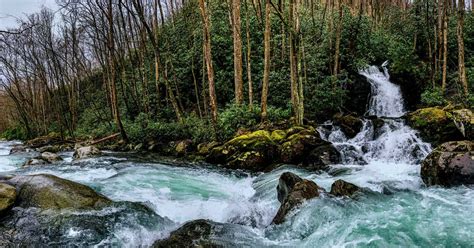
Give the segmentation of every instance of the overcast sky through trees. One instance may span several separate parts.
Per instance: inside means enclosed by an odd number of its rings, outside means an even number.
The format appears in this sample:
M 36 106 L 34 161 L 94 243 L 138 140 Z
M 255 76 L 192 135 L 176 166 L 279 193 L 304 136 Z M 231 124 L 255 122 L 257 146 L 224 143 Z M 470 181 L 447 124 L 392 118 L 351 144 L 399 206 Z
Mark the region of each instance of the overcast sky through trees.
M 37 12 L 41 9 L 41 5 L 53 9 L 57 7 L 55 0 L 0 0 L 0 29 L 4 29 L 9 28 L 16 27 L 17 25 L 16 19 L 25 17 L 25 14 L 29 14 Z

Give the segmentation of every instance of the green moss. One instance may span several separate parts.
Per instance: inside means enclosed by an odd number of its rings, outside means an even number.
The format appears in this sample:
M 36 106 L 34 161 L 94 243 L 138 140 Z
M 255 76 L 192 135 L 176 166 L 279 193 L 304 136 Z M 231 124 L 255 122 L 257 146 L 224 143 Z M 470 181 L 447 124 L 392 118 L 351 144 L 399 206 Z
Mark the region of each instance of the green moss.
M 271 134 L 271 139 L 274 141 L 279 143 L 280 142 L 286 137 L 286 132 L 282 130 L 274 130 Z

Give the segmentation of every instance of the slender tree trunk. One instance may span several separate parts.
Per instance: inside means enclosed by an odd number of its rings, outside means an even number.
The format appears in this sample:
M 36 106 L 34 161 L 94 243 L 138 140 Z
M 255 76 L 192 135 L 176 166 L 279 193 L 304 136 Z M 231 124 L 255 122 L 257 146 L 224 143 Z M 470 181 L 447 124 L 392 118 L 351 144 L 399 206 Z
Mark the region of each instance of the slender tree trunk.
M 240 0 L 232 0 L 232 21 L 233 37 L 234 59 L 234 73 L 235 95 L 235 101 L 237 105 L 241 104 L 243 100 L 243 91 L 242 68 L 242 49 L 241 28 L 241 24 L 240 9 L 241 3 L 240 5 Z
M 444 5 L 444 7 L 443 12 L 444 10 L 443 19 L 443 31 L 444 29 L 443 36 L 443 58 L 442 85 L 442 89 L 443 93 L 445 93 L 447 84 L 447 66 L 448 40 L 448 12 L 447 8 L 448 4 L 448 0 L 445 0 Z
M 123 126 L 120 116 L 120 113 L 117 100 L 116 80 L 115 63 L 115 57 L 114 53 L 115 49 L 114 36 L 114 25 L 112 0 L 109 0 L 108 3 L 108 45 L 109 54 L 108 58 L 109 62 L 109 74 L 110 96 L 111 100 L 112 112 L 114 118 L 118 129 L 121 134 L 122 138 L 125 142 L 128 142 L 128 137 Z
M 248 5 L 247 1 L 245 1 L 246 21 L 246 38 L 247 52 L 246 56 L 247 68 L 248 90 L 248 94 L 249 108 L 252 109 L 253 107 L 253 85 L 252 80 L 251 59 L 251 52 L 250 31 L 250 19 L 248 11 Z
M 336 37 L 334 59 L 334 65 L 333 74 L 334 76 L 338 75 L 339 71 L 340 48 L 342 32 L 343 20 L 343 13 L 342 0 L 339 0 L 338 4 L 339 12 L 339 17 L 336 29 Z
M 265 20 L 264 43 L 264 71 L 262 88 L 261 105 L 261 117 L 263 123 L 267 120 L 267 103 L 269 87 L 270 60 L 270 39 L 271 31 L 270 8 L 271 8 L 270 4 L 270 0 L 266 0 L 265 5 Z
M 468 86 L 466 72 L 464 57 L 464 36 L 463 31 L 464 23 L 465 1 L 466 0 L 459 0 L 458 5 L 458 21 L 457 28 L 458 50 L 458 67 L 459 81 L 463 87 L 464 93 L 467 97 L 468 93 Z
M 207 12 L 207 5 L 205 0 L 199 0 L 199 4 L 202 18 L 203 25 L 204 43 L 204 55 L 206 62 L 207 72 L 208 76 L 209 92 L 212 121 L 215 130 L 217 133 L 217 120 L 218 116 L 217 109 L 217 101 L 215 89 L 214 75 L 214 71 L 212 63 L 211 42 L 210 29 L 210 25 L 209 18 Z

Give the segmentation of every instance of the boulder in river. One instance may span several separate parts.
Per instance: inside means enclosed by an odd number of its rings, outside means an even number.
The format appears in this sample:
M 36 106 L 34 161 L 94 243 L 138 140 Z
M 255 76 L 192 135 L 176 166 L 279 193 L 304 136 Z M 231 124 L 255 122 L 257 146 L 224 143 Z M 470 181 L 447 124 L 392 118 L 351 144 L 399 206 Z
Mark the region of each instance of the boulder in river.
M 278 200 L 282 203 L 277 213 L 272 222 L 274 224 L 279 224 L 283 223 L 287 214 L 305 201 L 319 196 L 320 192 L 324 192 L 324 189 L 320 188 L 317 184 L 312 181 L 301 178 L 293 173 L 289 172 L 285 172 L 280 176 L 279 183 L 277 187 L 277 192 Z
M 40 157 L 36 157 L 38 158 L 32 158 L 25 162 L 24 167 L 30 166 L 34 166 L 43 165 L 49 164 L 49 162 L 45 160 Z
M 354 196 L 356 193 L 361 192 L 361 188 L 353 184 L 340 179 L 338 180 L 337 180 L 331 185 L 331 189 L 330 194 L 339 197 L 345 196 L 350 197 Z
M 16 199 L 16 191 L 15 187 L 12 186 L 4 183 L 0 183 L 0 216 L 6 211 L 12 207 Z
M 97 209 L 108 205 L 113 202 L 106 197 L 97 193 L 89 187 L 78 183 L 47 174 L 40 174 L 36 175 L 16 176 L 6 182 L 17 188 L 17 205 L 23 207 L 36 207 L 42 209 Z
M 474 142 L 470 141 L 453 141 L 451 142 L 444 143 L 438 147 L 422 162 L 421 169 L 421 176 L 425 184 L 430 185 L 455 186 L 465 184 L 474 184 Z
M 346 115 L 338 114 L 333 117 L 334 124 L 340 127 L 342 132 L 346 135 L 346 137 L 350 139 L 355 137 L 361 130 L 363 126 L 363 123 L 361 119 L 356 117 L 352 115 Z
M 270 132 L 264 130 L 260 130 L 247 134 L 235 137 L 221 146 L 214 147 L 209 153 L 206 158 L 206 161 L 215 164 L 220 164 L 226 167 L 234 169 L 244 169 L 254 171 L 262 171 L 269 165 L 273 163 L 278 154 L 277 143 L 272 140 Z
M 173 231 L 167 239 L 159 240 L 154 243 L 152 247 L 155 248 L 163 248 L 174 247 L 178 248 L 185 247 L 223 247 L 223 245 L 216 242 L 212 240 L 212 236 L 215 228 L 219 226 L 219 224 L 211 221 L 201 219 L 189 222 L 185 224 L 177 230 Z
M 79 147 L 75 149 L 74 156 L 73 154 L 74 159 L 80 159 L 87 158 L 100 155 L 102 154 L 100 150 L 94 146 L 86 146 L 82 147 Z
M 11 149 L 9 153 L 9 155 L 16 154 L 16 153 L 20 153 L 27 152 L 27 148 L 23 145 L 14 145 Z
M 419 109 L 407 115 L 408 124 L 419 131 L 422 138 L 436 146 L 449 141 L 471 140 L 474 139 L 474 115 L 470 109 L 453 109 L 450 107 L 440 108 L 442 107 L 431 107 L 427 108 Z
M 50 163 L 52 163 L 63 160 L 60 156 L 54 153 L 48 152 L 43 152 L 40 156 L 40 158 Z

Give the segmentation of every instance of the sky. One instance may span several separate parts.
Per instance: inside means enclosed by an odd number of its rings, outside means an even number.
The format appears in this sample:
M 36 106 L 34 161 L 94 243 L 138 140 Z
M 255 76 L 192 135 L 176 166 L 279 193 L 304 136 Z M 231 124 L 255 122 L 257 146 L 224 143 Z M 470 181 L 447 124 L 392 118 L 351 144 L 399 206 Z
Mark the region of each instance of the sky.
M 19 17 L 23 17 L 27 14 L 31 14 L 40 10 L 42 6 L 45 6 L 52 9 L 56 9 L 57 7 L 55 0 L 0 0 L 0 29 L 5 29 L 11 27 L 16 27 L 17 25 L 15 19 Z

